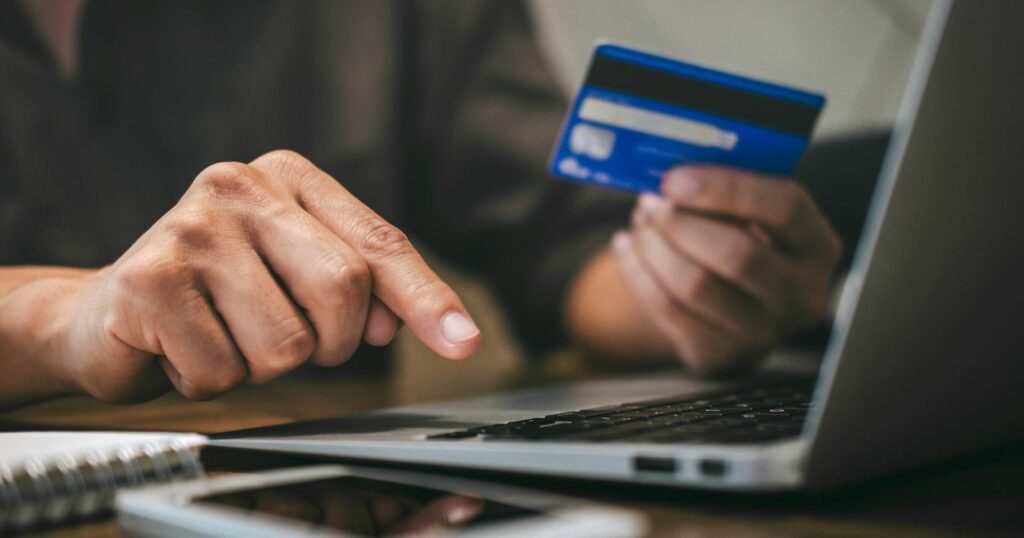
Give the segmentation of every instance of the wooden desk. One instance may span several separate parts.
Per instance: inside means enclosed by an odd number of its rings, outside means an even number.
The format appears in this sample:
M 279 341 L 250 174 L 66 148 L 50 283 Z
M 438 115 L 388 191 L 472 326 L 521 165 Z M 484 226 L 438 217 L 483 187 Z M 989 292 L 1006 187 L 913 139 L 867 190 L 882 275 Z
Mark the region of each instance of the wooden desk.
M 750 537 L 791 536 L 916 536 L 1024 534 L 1024 441 L 818 497 L 810 498 L 797 495 L 761 497 L 663 489 L 474 473 L 464 473 L 586 497 L 643 511 L 652 518 L 654 535 L 697 537 L 737 536 Z M 387 382 L 376 380 L 305 380 L 282 380 L 263 387 L 245 387 L 212 402 L 189 402 L 171 395 L 143 405 L 129 407 L 107 406 L 83 399 L 72 399 L 50 402 L 0 416 L 0 427 L 5 429 L 44 428 L 167 430 L 213 432 L 344 414 L 385 406 L 395 399 Z M 62 537 L 121 535 L 111 519 L 38 532 L 32 535 Z M 227 471 L 242 458 L 212 457 L 212 467 Z

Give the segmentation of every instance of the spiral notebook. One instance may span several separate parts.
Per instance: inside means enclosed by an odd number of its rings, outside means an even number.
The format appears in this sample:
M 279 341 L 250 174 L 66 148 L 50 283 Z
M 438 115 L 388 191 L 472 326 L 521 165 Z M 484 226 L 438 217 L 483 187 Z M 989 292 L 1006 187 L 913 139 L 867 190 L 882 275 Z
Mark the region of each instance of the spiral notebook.
M 101 432 L 14 432 L 0 434 L 0 535 L 7 529 L 23 529 L 37 524 L 56 523 L 67 519 L 88 517 L 111 508 L 116 491 L 122 488 L 200 477 L 203 473 L 198 451 L 206 442 L 206 437 L 195 434 Z

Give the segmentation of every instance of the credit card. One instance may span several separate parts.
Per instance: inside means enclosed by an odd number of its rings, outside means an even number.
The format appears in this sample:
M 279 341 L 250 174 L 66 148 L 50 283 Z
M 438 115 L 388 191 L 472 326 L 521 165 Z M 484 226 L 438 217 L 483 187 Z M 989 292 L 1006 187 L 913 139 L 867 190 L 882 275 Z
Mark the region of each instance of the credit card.
M 614 44 L 597 44 L 583 84 L 566 118 L 549 161 L 550 172 L 562 178 L 635 192 L 659 191 L 661 176 L 670 168 L 682 164 L 715 163 L 783 177 L 792 173 L 807 145 L 826 98 L 821 95 L 678 61 Z

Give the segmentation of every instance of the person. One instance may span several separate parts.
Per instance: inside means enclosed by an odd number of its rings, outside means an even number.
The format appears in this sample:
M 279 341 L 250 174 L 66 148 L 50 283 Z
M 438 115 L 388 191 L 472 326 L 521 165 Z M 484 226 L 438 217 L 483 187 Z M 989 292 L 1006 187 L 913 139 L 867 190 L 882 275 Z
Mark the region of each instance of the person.
M 836 234 L 807 191 L 795 182 L 727 168 L 700 166 L 673 169 L 664 177 L 661 195 L 633 197 L 549 179 L 542 169 L 566 106 L 534 42 L 526 10 L 520 2 L 287 1 L 153 2 L 94 0 L 24 0 L 0 3 L 0 364 L 0 406 L 12 406 L 75 392 L 113 403 L 146 400 L 173 388 L 189 399 L 212 398 L 243 382 L 264 383 L 303 365 L 378 364 L 373 347 L 387 346 L 402 323 L 432 350 L 449 359 L 465 359 L 478 348 L 482 335 L 456 293 L 431 270 L 417 249 L 421 245 L 488 279 L 532 353 L 573 341 L 624 362 L 676 360 L 698 374 L 713 374 L 745 367 L 778 343 L 821 319 L 841 247 Z

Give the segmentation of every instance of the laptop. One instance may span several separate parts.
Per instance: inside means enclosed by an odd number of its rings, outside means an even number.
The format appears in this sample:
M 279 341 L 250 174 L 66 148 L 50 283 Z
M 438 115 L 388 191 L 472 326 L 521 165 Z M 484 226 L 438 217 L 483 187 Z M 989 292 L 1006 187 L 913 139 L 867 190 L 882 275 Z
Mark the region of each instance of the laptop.
M 831 337 L 815 376 L 769 372 L 736 382 L 712 383 L 689 379 L 680 372 L 542 388 L 456 401 L 420 404 L 352 416 L 220 434 L 212 445 L 333 457 L 752 492 L 826 489 L 1019 438 L 1024 434 L 1024 202 L 1024 113 L 1024 71 L 1015 67 L 1024 48 L 1024 4 L 1010 0 L 979 2 L 951 0 L 934 2 L 904 97 L 861 241 L 841 295 Z

